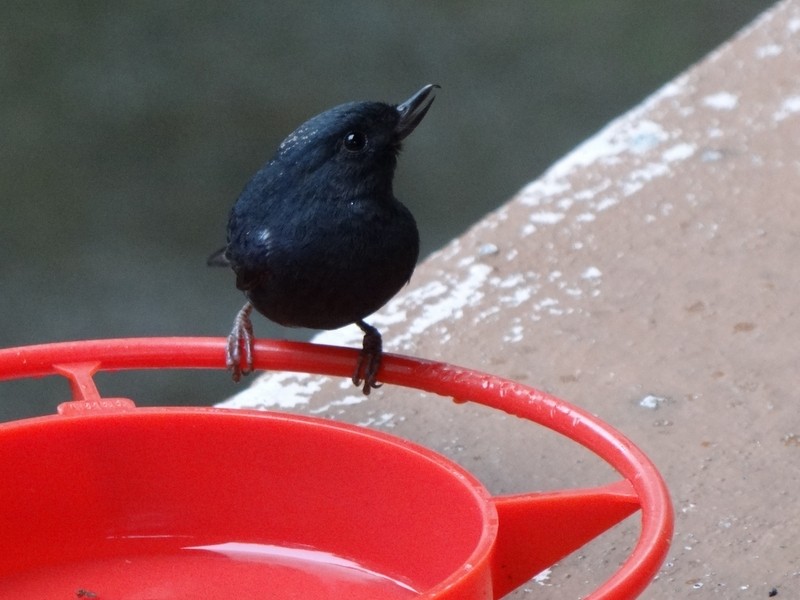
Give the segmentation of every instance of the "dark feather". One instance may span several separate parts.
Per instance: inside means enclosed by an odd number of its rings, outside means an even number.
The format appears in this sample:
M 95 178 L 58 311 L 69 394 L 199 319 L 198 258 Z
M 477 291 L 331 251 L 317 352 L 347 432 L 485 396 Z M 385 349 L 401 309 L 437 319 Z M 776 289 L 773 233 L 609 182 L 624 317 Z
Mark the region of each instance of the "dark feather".
M 223 247 L 217 251 L 212 254 L 207 260 L 207 266 L 216 267 L 229 267 L 231 263 L 226 254 L 227 250 L 227 247 Z

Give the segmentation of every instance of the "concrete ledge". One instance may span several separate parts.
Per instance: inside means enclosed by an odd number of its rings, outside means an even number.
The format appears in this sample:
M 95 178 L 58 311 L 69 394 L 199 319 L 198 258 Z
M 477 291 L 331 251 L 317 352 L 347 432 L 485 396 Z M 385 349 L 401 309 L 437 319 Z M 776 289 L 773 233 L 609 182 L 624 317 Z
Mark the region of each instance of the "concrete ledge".
M 383 331 L 387 350 L 438 359 L 506 376 L 548 391 L 591 410 L 632 438 L 661 468 L 672 490 L 678 518 L 671 558 L 644 597 L 672 599 L 703 591 L 727 598 L 765 597 L 774 586 L 784 598 L 800 597 L 800 510 L 800 421 L 797 356 L 800 342 L 800 0 L 787 0 L 780 3 L 734 39 L 569 154 L 508 203 L 420 265 L 408 289 L 371 320 Z M 478 476 L 495 493 L 584 486 L 612 480 L 607 468 L 575 445 L 503 414 L 385 387 L 366 400 L 350 382 L 271 373 L 225 405 L 290 409 L 388 429 L 449 455 Z M 606 578 L 630 550 L 637 528 L 635 519 L 600 538 L 532 583 L 538 598 L 582 596 Z M 360 331 L 355 327 L 319 335 L 320 342 L 359 346 Z M 508 598 L 528 597 L 522 588 Z

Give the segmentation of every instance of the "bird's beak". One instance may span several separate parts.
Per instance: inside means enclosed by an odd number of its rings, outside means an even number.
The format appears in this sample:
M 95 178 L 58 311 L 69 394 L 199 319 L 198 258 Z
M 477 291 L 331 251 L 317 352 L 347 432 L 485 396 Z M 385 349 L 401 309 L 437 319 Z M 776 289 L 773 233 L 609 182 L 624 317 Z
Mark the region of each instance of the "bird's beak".
M 396 126 L 395 130 L 398 140 L 402 140 L 410 134 L 421 121 L 429 109 L 435 97 L 434 90 L 441 87 L 435 84 L 428 84 L 403 103 L 397 105 L 396 109 L 400 116 L 400 120 Z

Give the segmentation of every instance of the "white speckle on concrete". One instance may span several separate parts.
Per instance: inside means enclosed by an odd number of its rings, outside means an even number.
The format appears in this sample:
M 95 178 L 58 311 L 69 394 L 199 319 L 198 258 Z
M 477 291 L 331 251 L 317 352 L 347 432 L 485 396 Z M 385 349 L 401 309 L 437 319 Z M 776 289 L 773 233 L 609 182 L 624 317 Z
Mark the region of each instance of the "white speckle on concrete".
M 479 257 L 492 256 L 498 254 L 499 250 L 496 244 L 490 243 L 483 243 L 478 249 L 477 253 Z
M 632 121 L 628 118 L 620 118 L 612 122 L 599 132 L 578 146 L 570 153 L 552 166 L 544 175 L 521 190 L 520 195 L 520 202 L 532 206 L 539 206 L 550 201 L 553 197 L 570 189 L 570 184 L 566 181 L 569 174 L 575 170 L 598 162 L 606 165 L 618 163 L 620 154 L 627 152 L 642 154 L 654 148 L 669 138 L 669 134 L 657 123 L 648 120 Z M 603 182 L 601 187 L 606 188 L 609 183 Z
M 662 154 L 662 159 L 668 162 L 672 162 L 685 159 L 691 157 L 695 152 L 695 146 L 687 143 L 679 143 L 666 150 Z
M 669 168 L 666 164 L 660 163 L 650 163 L 639 169 L 633 170 L 627 178 L 621 182 L 622 192 L 624 196 L 629 196 L 637 192 L 644 187 L 645 184 L 654 179 L 669 173 Z
M 458 268 L 463 269 L 475 263 L 475 256 L 469 255 L 459 259 L 457 264 Z
M 666 398 L 650 394 L 648 394 L 639 401 L 639 405 L 643 408 L 651 409 L 653 410 L 658 409 L 660 405 L 666 401 Z
M 584 279 L 595 279 L 601 277 L 602 273 L 597 267 L 592 266 L 586 269 L 585 269 L 581 276 Z
M 618 204 L 619 204 L 619 200 L 615 198 L 611 197 L 604 197 L 592 205 L 596 212 L 601 212 L 606 210 Z
M 405 324 L 403 333 L 386 342 L 389 348 L 404 348 L 404 344 L 409 344 L 421 333 L 430 327 L 442 321 L 459 320 L 465 307 L 479 305 L 485 293 L 481 290 L 492 271 L 490 266 L 482 264 L 474 264 L 469 267 L 466 273 L 444 274 L 448 286 L 438 282 L 434 282 L 391 301 L 387 307 L 375 316 L 374 322 L 380 324 L 383 315 L 390 315 L 394 312 L 402 312 L 405 320 L 406 312 L 405 307 L 410 300 L 412 306 L 416 304 L 422 308 L 420 315 Z M 418 294 L 420 290 L 438 283 L 434 294 Z
M 631 132 L 627 141 L 628 149 L 635 154 L 644 154 L 655 148 L 663 142 L 668 139 L 668 135 L 660 125 L 651 121 L 641 121 L 637 125 Z
M 653 180 L 671 174 L 672 163 L 689 158 L 697 152 L 696 146 L 680 140 L 681 130 L 667 130 L 659 123 L 642 115 L 655 104 L 685 91 L 688 79 L 681 77 L 659 90 L 627 115 L 613 121 L 552 166 L 544 175 L 521 190 L 518 197 L 519 203 L 536 208 L 521 227 L 522 236 L 534 234 L 541 227 L 552 226 L 567 220 L 573 227 L 594 221 L 598 213 L 617 205 L 625 198 L 637 193 Z M 577 169 L 585 170 L 590 165 L 596 166 L 591 170 L 599 176 L 582 188 L 573 190 L 569 176 Z M 734 105 L 738 98 L 725 91 L 706 98 L 706 102 L 718 108 Z M 624 160 L 639 166 L 620 178 L 615 177 L 609 170 Z M 674 141 L 669 147 L 663 147 L 670 140 Z
M 774 121 L 779 122 L 800 111 L 800 95 L 790 97 L 783 101 L 780 107 L 773 115 Z
M 548 314 L 555 315 L 560 315 L 564 313 L 563 309 L 557 308 L 559 304 L 558 300 L 554 298 L 548 297 L 542 299 L 534 305 L 534 309 L 538 312 L 545 310 Z
M 542 201 L 559 195 L 568 191 L 571 186 L 564 181 L 554 178 L 542 178 L 523 188 L 521 195 L 521 203 L 531 206 L 538 206 Z M 527 189 L 534 193 L 526 193 Z
M 574 200 L 584 202 L 589 201 L 611 188 L 613 184 L 612 179 L 603 179 L 597 184 L 576 192 L 573 196 Z
M 358 425 L 366 427 L 383 427 L 390 428 L 394 426 L 394 419 L 396 415 L 393 413 L 384 413 L 378 416 L 370 417 L 357 423 Z
M 250 386 L 229 399 L 216 405 L 225 408 L 245 408 L 263 410 L 274 408 L 287 409 L 292 409 L 302 405 L 308 404 L 311 399 L 321 388 L 321 384 L 324 378 L 303 373 L 279 372 L 281 373 L 271 373 L 266 377 L 257 377 Z
M 530 299 L 533 295 L 535 290 L 531 287 L 522 287 L 515 290 L 511 296 L 505 296 L 501 297 L 501 301 L 505 304 L 508 304 L 512 306 L 518 306 Z
M 522 325 L 516 322 L 510 329 L 508 333 L 503 336 L 503 341 L 509 343 L 517 343 L 523 339 L 524 329 Z
M 333 408 L 344 406 L 349 406 L 359 404 L 366 401 L 367 397 L 362 394 L 356 395 L 352 394 L 333 401 L 325 405 L 309 410 L 309 414 L 320 414 L 328 412 Z M 347 389 L 352 389 L 351 383 L 348 379 L 342 382 L 341 386 Z
M 738 105 L 738 96 L 725 91 L 712 94 L 704 97 L 702 102 L 706 106 L 718 110 L 732 110 Z
M 545 224 L 554 224 L 559 222 L 565 218 L 565 213 L 544 211 L 540 211 L 530 215 L 529 220 L 534 223 Z
M 704 150 L 700 157 L 702 162 L 715 162 L 720 160 L 723 158 L 723 154 L 718 150 L 714 149 Z
M 488 307 L 480 311 L 473 317 L 471 322 L 474 324 L 478 324 L 483 322 L 492 317 L 500 313 L 501 309 L 499 303 Z
M 491 278 L 489 282 L 492 286 L 505 289 L 517 287 L 525 283 L 525 277 L 523 273 L 514 273 L 503 279 L 496 277 Z
M 556 206 L 563 211 L 567 211 L 571 208 L 574 203 L 573 199 L 567 198 L 562 198 L 556 202 Z
M 534 582 L 540 585 L 550 585 L 547 583 L 550 578 L 552 572 L 552 568 L 547 568 L 536 575 L 533 579 Z
M 776 56 L 780 55 L 783 49 L 780 45 L 772 43 L 761 46 L 756 49 L 755 54 L 757 58 L 764 58 Z
M 363 334 L 360 329 L 354 326 L 348 326 L 334 330 L 320 332 L 313 337 L 313 342 L 324 344 L 342 346 L 351 346 L 360 344 Z

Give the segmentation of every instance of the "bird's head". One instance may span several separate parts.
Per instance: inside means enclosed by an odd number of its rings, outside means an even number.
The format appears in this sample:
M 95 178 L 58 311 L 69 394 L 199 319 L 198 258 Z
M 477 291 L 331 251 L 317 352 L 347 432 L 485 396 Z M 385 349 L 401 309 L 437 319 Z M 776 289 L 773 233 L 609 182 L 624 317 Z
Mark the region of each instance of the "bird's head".
M 292 133 L 282 142 L 272 163 L 280 163 L 283 172 L 304 180 L 310 185 L 328 189 L 333 187 L 339 192 L 331 195 L 345 200 L 351 197 L 390 193 L 395 166 L 402 140 L 410 134 L 425 116 L 434 99 L 434 90 L 440 86 L 431 84 L 424 87 L 407 100 L 397 105 L 375 102 L 356 102 L 340 105 L 311 118 Z

